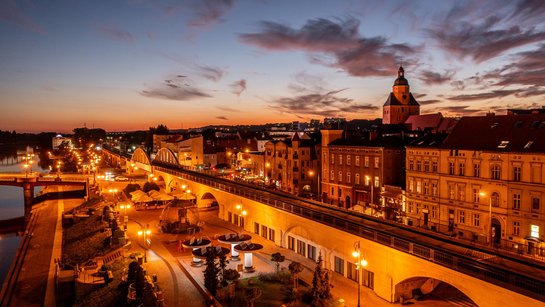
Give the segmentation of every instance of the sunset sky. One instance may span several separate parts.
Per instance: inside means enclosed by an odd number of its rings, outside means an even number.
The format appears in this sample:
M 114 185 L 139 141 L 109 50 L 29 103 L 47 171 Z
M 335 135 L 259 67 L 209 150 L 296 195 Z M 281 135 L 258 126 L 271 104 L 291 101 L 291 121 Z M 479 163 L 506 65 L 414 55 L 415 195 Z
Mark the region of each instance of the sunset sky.
M 196 127 L 211 124 L 257 124 L 273 122 L 307 121 L 326 117 L 367 118 L 380 117 L 383 104 L 391 90 L 399 64 L 403 65 L 413 93 L 421 105 L 421 113 L 441 112 L 449 116 L 480 114 L 490 111 L 502 113 L 508 108 L 545 107 L 545 6 L 541 0 L 511 1 L 379 1 L 219 0 L 155 1 L 137 0 L 103 1 L 77 1 L 0 0 L 0 130 L 69 132 L 76 127 L 99 127 L 112 131 L 145 129 L 163 122 L 171 129 Z

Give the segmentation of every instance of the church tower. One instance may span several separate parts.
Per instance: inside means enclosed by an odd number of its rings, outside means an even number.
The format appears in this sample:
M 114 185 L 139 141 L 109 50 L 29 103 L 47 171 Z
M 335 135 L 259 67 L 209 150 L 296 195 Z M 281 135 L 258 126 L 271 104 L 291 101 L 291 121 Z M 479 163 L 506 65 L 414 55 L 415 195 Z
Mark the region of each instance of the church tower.
M 395 81 L 391 92 L 387 100 L 383 106 L 383 124 L 403 124 L 410 115 L 420 115 L 420 105 L 414 98 L 410 92 L 408 81 L 404 76 L 404 70 L 402 66 L 400 66 L 398 72 L 398 77 Z

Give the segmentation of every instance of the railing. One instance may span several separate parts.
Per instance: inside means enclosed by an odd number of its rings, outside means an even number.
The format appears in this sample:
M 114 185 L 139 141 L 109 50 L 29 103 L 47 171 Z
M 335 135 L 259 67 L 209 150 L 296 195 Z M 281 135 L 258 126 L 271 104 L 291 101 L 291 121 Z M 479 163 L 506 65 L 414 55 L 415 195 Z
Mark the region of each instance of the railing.
M 154 164 L 155 169 L 164 172 L 223 191 L 257 201 L 270 206 L 335 228 L 404 252 L 477 278 L 515 291 L 545 302 L 545 281 L 521 274 L 502 267 L 497 267 L 492 264 L 483 263 L 477 259 L 446 249 L 437 248 L 433 243 L 419 242 L 411 242 L 401 235 L 375 229 L 365 223 L 379 222 L 371 218 L 357 215 L 350 216 L 342 210 L 330 207 L 322 206 L 318 203 L 293 199 L 289 199 L 289 195 L 263 190 L 259 188 L 231 182 L 218 178 L 209 178 L 202 174 L 196 173 L 166 165 Z M 401 227 L 388 225 L 391 229 Z M 263 192 L 268 193 L 264 197 Z

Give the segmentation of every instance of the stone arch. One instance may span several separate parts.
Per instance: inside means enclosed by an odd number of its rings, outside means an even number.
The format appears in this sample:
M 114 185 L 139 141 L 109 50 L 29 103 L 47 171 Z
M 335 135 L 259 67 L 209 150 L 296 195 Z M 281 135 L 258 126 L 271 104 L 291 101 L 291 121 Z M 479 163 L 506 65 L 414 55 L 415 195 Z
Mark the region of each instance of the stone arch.
M 201 206 L 199 207 L 218 207 L 219 205 L 219 203 L 217 199 L 212 193 L 208 192 L 206 192 L 201 196 L 200 201 Z
M 180 166 L 178 159 L 176 155 L 171 149 L 165 148 L 161 148 L 157 153 L 153 161 L 155 163 L 171 165 L 176 166 Z
M 458 297 L 466 297 L 463 300 L 476 306 L 486 305 L 486 303 L 478 299 L 483 296 L 478 293 L 480 292 L 478 287 L 472 287 L 470 283 L 463 283 L 463 281 L 455 276 L 457 274 L 433 274 L 435 270 L 430 270 L 425 272 L 413 272 L 414 274 L 407 274 L 398 280 L 394 280 L 394 290 L 393 297 L 395 302 L 399 301 L 400 297 L 404 294 L 405 300 L 413 296 L 411 292 L 411 296 L 407 297 L 407 288 L 404 292 L 402 287 L 409 288 L 412 293 L 412 288 L 417 288 L 422 289 L 422 294 L 427 294 L 426 290 L 433 289 L 443 283 L 453 288 L 459 293 Z
M 166 189 L 167 185 L 167 181 L 165 179 L 162 175 L 158 175 L 153 177 L 154 178 L 153 181 L 162 189 Z
M 281 235 L 281 240 L 280 245 L 285 248 L 288 248 L 287 243 L 287 239 L 288 235 L 292 233 L 295 229 L 299 228 L 302 230 L 302 234 L 297 236 L 311 240 L 308 238 L 312 237 L 310 235 L 311 232 L 300 224 L 293 224 L 286 228 L 286 229 Z

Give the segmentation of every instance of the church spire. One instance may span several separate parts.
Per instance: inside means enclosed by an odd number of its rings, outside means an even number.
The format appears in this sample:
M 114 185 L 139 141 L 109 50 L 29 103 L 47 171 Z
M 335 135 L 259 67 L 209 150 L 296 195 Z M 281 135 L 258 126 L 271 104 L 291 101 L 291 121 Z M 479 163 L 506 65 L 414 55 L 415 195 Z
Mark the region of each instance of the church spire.
M 398 78 L 400 78 L 404 77 L 404 70 L 402 66 L 400 65 L 398 72 Z

